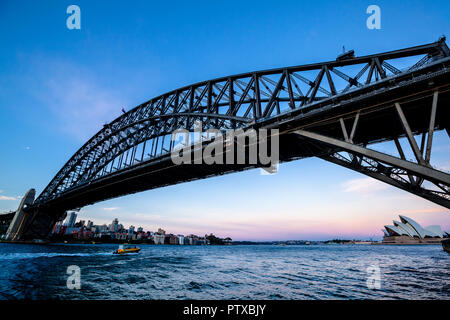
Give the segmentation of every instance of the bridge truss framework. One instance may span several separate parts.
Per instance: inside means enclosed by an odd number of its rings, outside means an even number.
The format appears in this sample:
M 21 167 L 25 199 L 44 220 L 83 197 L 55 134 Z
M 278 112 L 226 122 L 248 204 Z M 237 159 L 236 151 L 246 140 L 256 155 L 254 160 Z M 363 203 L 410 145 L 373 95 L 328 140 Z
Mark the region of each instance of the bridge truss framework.
M 444 206 L 450 209 L 450 174 L 431 166 L 432 144 L 435 131 L 445 129 L 449 133 L 450 52 L 443 38 L 435 43 L 362 57 L 349 56 L 341 60 L 240 74 L 197 83 L 165 93 L 138 106 L 106 125 L 77 151 L 61 169 L 35 201 L 34 210 L 25 233 L 40 235 L 67 210 L 126 194 L 177 183 L 255 167 L 198 166 L 174 168 L 170 161 L 170 153 L 175 147 L 170 135 L 177 129 L 194 130 L 194 123 L 201 122 L 203 131 L 213 128 L 223 131 L 239 128 L 275 128 L 280 130 L 281 146 L 280 161 L 288 161 L 314 156 L 364 174 Z M 394 141 L 398 155 L 390 155 L 368 148 L 372 143 Z M 407 159 L 401 138 L 406 139 L 415 161 Z M 421 136 L 420 145 L 414 136 Z M 174 178 L 175 171 L 179 178 Z

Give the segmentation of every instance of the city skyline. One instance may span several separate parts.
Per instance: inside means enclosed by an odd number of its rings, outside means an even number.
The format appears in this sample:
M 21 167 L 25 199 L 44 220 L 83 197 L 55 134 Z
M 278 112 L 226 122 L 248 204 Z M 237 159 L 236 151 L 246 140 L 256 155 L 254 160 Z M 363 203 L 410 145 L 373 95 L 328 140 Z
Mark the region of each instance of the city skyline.
M 16 4 L 13 10 L 0 10 L 0 36 L 6 45 L 0 53 L 2 72 L 0 76 L 0 114 L 3 138 L 0 162 L 0 211 L 15 210 L 22 196 L 30 188 L 35 188 L 38 194 L 75 151 L 107 122 L 142 102 L 174 88 L 207 79 L 254 70 L 332 60 L 341 52 L 342 46 L 354 50 L 358 56 L 436 41 L 443 33 L 450 36 L 450 27 L 446 14 L 450 8 L 447 2 L 426 3 L 418 1 L 414 8 L 384 1 L 378 2 L 382 12 L 382 30 L 367 30 L 365 25 L 367 4 L 355 1 L 342 4 L 327 4 L 327 10 L 319 13 L 321 6 L 291 2 L 287 6 L 264 1 L 255 6 L 241 3 L 242 11 L 258 19 L 252 20 L 245 14 L 222 7 L 220 3 L 201 2 L 191 8 L 180 2 L 170 17 L 160 18 L 156 12 L 167 9 L 163 4 L 140 3 L 132 8 L 124 7 L 119 3 L 109 6 L 78 0 L 83 16 L 81 30 L 67 30 L 65 24 L 67 3 L 46 3 L 37 16 L 25 2 Z M 82 208 L 78 216 L 85 220 L 105 222 L 117 217 L 127 225 L 141 225 L 148 230 L 162 226 L 179 234 L 213 232 L 219 236 L 229 236 L 236 240 L 277 240 L 300 239 L 323 240 L 334 238 L 381 238 L 383 224 L 401 214 L 407 215 L 424 225 L 440 224 L 445 231 L 450 231 L 449 210 L 380 182 L 318 159 L 306 159 L 280 165 L 276 175 L 261 175 L 259 169 L 176 185 L 106 201 Z M 450 171 L 450 148 L 446 142 L 445 132 L 438 132 L 433 143 L 433 164 L 446 172 Z M 329 33 L 337 11 L 351 18 L 342 23 L 340 29 Z M 224 10 L 218 22 L 203 13 Z M 388 153 L 395 153 L 388 143 L 373 147 Z M 14 13 L 21 11 L 23 21 L 21 25 L 13 24 Z M 233 23 L 227 23 L 226 16 L 233 17 Z M 427 14 L 420 8 L 426 5 Z M 4 7 L 14 6 L 5 2 Z
M 207 234 L 200 236 L 193 234 L 175 234 L 168 232 L 161 228 L 156 231 L 144 230 L 144 228 L 131 225 L 127 228 L 119 222 L 118 218 L 114 218 L 110 224 L 99 225 L 90 220 L 87 222 L 83 220 L 76 221 L 77 215 L 75 211 L 68 212 L 66 218 L 56 223 L 53 228 L 49 236 L 52 242 L 62 242 L 66 243 L 70 242 L 99 243 L 136 242 L 150 244 L 192 245 L 220 245 L 231 244 L 232 239 L 228 237 L 223 239 L 217 237 L 212 233 Z

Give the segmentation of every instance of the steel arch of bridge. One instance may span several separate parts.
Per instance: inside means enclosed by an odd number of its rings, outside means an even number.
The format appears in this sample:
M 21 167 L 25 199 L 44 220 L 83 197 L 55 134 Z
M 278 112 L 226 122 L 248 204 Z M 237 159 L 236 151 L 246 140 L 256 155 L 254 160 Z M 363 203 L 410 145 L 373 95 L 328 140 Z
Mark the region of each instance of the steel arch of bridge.
M 170 153 L 174 146 L 169 135 L 178 128 L 193 131 L 195 121 L 201 121 L 204 130 L 215 128 L 222 130 L 241 128 L 276 127 L 292 118 L 306 117 L 321 110 L 330 110 L 362 96 L 375 96 L 388 86 L 421 80 L 426 81 L 432 69 L 435 75 L 448 77 L 449 51 L 444 38 L 437 42 L 425 45 L 362 57 L 345 57 L 341 60 L 240 74 L 197 83 L 174 90 L 154 98 L 138 106 L 106 125 L 77 151 L 61 169 L 36 200 L 36 204 L 43 205 L 70 192 L 84 187 L 100 179 L 152 161 Z M 338 138 L 326 136 L 307 130 L 308 126 L 289 132 L 322 147 L 313 155 L 373 177 L 419 195 L 449 208 L 449 191 L 448 174 L 443 173 L 445 180 L 431 179 L 441 191 L 424 190 L 421 185 L 424 180 L 431 177 L 389 163 L 389 170 L 381 170 L 386 167 L 386 159 L 374 158 L 356 148 L 366 149 L 353 143 L 352 139 L 359 114 L 354 113 L 355 126 L 352 132 L 342 131 L 344 135 Z M 430 168 L 427 149 L 427 161 L 417 153 L 417 147 L 413 142 L 414 137 L 406 121 L 405 133 L 401 134 L 409 139 L 420 166 Z M 429 137 L 433 137 L 434 121 L 427 132 Z M 349 158 L 342 157 L 342 150 L 349 152 Z M 341 125 L 348 116 L 338 119 Z M 370 166 L 381 169 L 371 171 Z M 385 137 L 391 140 L 398 137 Z

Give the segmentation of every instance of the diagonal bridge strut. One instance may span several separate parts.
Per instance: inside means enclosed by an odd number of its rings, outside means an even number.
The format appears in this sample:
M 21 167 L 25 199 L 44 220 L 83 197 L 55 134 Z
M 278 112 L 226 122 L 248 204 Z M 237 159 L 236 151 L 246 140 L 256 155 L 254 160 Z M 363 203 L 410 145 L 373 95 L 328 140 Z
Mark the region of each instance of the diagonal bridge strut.
M 398 102 L 394 102 L 394 107 L 415 158 L 416 162 L 406 160 L 404 151 L 397 137 L 393 139 L 399 156 L 397 157 L 358 145 L 353 142 L 360 117 L 359 110 L 354 117 L 351 133 L 347 132 L 343 117 L 339 118 L 344 140 L 301 129 L 292 132 L 298 136 L 314 143 L 320 150 L 318 157 L 327 161 L 331 162 L 366 175 L 419 196 L 450 209 L 450 174 L 431 167 L 430 161 L 436 114 L 438 91 L 434 91 L 433 95 L 428 132 L 422 132 L 421 144 L 419 148 L 401 106 Z

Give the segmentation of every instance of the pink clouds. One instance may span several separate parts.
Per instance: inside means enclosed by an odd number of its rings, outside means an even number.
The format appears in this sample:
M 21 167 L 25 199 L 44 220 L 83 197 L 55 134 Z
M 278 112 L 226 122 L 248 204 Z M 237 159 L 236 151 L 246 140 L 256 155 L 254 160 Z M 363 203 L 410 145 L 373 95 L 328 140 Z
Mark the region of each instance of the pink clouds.
M 364 194 L 374 193 L 375 192 L 388 189 L 389 185 L 369 177 L 365 178 L 353 179 L 342 183 L 342 187 L 344 188 L 343 192 L 354 192 Z

